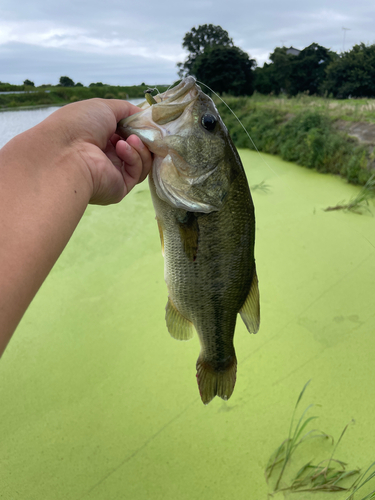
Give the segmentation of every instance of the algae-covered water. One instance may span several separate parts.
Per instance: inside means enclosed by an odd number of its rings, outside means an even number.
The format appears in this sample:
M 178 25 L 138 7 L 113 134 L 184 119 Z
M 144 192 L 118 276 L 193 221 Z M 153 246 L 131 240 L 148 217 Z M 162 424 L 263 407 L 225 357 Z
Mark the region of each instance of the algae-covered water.
M 265 181 L 270 191 L 253 191 L 257 219 L 256 258 L 261 294 L 261 327 L 258 335 L 249 335 L 239 319 L 235 337 L 238 365 L 237 383 L 233 396 L 227 403 L 217 398 L 206 407 L 201 403 L 195 378 L 195 364 L 199 351 L 198 339 L 180 343 L 169 336 L 163 318 L 167 297 L 158 232 L 147 184 L 140 185 L 119 206 L 88 208 L 72 239 L 24 317 L 0 364 L 0 499 L 109 500 L 266 499 L 270 490 L 263 473 L 271 452 L 287 437 L 291 415 L 297 398 L 307 380 L 312 379 L 300 405 L 302 410 L 311 403 L 319 404 L 308 413 L 320 417 L 312 425 L 338 438 L 344 426 L 353 420 L 335 454 L 350 466 L 367 468 L 375 459 L 374 417 L 375 413 L 375 312 L 374 301 L 375 251 L 375 216 L 340 212 L 325 212 L 321 209 L 348 199 L 359 191 L 338 178 L 322 175 L 263 154 L 272 171 L 255 152 L 241 151 L 250 186 Z M 329 457 L 331 449 L 326 441 L 314 440 L 294 457 L 294 466 Z M 292 498 L 320 500 L 330 495 L 303 493 Z M 346 499 L 345 493 L 335 493 L 335 499 Z M 358 498 L 372 490 L 370 484 Z

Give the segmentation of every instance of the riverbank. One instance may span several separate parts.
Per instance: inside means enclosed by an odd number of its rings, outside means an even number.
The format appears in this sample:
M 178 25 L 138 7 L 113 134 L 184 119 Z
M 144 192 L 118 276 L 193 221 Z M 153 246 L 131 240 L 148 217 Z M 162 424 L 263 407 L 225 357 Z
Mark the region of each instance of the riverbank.
M 224 96 L 225 101 L 236 114 L 250 135 L 250 140 L 241 125 L 225 105 L 217 97 L 215 100 L 220 113 L 230 132 L 236 147 L 254 149 L 267 153 L 279 155 L 283 159 L 323 173 L 330 173 L 341 176 L 353 184 L 364 185 L 375 171 L 375 99 L 357 99 L 337 100 L 328 98 L 312 97 L 304 94 L 291 98 L 261 95 L 257 93 L 250 97 L 240 97 Z M 29 109 L 35 107 L 60 106 L 65 104 L 95 97 L 109 99 L 114 98 L 123 99 L 142 98 L 149 85 L 127 86 L 122 87 L 97 84 L 89 87 L 77 86 L 72 87 L 50 86 L 35 89 L 29 87 L 27 92 L 14 94 L 0 94 L 0 110 Z M 159 92 L 165 92 L 166 86 L 158 86 Z
M 375 100 L 361 100 L 348 102 L 304 96 L 290 99 L 283 99 L 256 95 L 250 98 L 239 98 L 227 97 L 226 102 L 239 118 L 251 137 L 249 138 L 242 126 L 224 103 L 216 99 L 218 109 L 231 134 L 235 147 L 254 149 L 267 153 L 278 155 L 283 159 L 320 172 L 339 175 L 354 184 L 364 185 L 375 171 L 375 127 L 374 120 Z
M 60 106 L 69 103 L 96 97 L 108 99 L 125 99 L 142 98 L 149 86 L 145 84 L 134 86 L 120 86 L 98 85 L 89 87 L 77 86 L 71 87 L 53 86 L 34 88 L 30 87 L 23 93 L 0 93 L 0 110 L 11 109 L 17 109 L 29 107 L 52 106 Z M 158 86 L 160 92 L 164 92 L 169 86 Z

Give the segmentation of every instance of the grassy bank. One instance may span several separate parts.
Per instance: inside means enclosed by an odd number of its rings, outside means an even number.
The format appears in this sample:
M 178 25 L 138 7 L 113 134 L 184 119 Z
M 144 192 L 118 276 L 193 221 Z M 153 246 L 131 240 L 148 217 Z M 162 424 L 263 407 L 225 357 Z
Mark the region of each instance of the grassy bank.
M 149 87 L 148 85 L 126 86 L 118 86 L 100 85 L 102 86 L 82 87 L 78 86 L 70 87 L 55 86 L 34 88 L 30 87 L 26 89 L 26 93 L 18 94 L 0 94 L 0 108 L 14 108 L 26 106 L 61 105 L 69 103 L 92 98 L 97 97 L 110 99 L 111 98 L 123 99 L 138 98 L 144 97 L 144 93 Z M 168 86 L 158 86 L 161 92 L 166 90 Z M 6 91 L 4 88 L 0 90 Z
M 369 110 L 375 103 L 367 103 L 353 102 L 348 109 L 349 104 L 331 99 L 319 99 L 306 96 L 293 99 L 283 99 L 256 95 L 251 98 L 237 98 L 229 97 L 225 100 L 242 122 L 258 149 L 267 153 L 280 155 L 282 159 L 322 172 L 341 175 L 351 183 L 364 185 L 370 177 L 375 166 L 373 147 L 362 144 L 356 139 L 337 129 L 335 124 L 337 120 L 370 121 L 370 118 L 374 119 Z M 217 102 L 218 109 L 230 132 L 237 147 L 255 149 L 253 145 L 240 124 L 226 106 L 222 102 Z
M 340 175 L 352 183 L 364 185 L 373 173 L 375 166 L 375 154 L 374 145 L 363 144 L 343 131 L 338 129 L 338 124 L 354 122 L 367 123 L 370 128 L 375 126 L 375 100 L 371 99 L 339 100 L 301 95 L 291 98 L 255 94 L 251 97 L 225 97 L 226 101 L 240 119 L 259 150 L 268 153 L 280 155 L 282 159 L 319 171 Z M 77 86 L 72 87 L 52 86 L 33 87 L 13 86 L 8 91 L 26 90 L 25 94 L 0 94 L 0 109 L 28 106 L 59 105 L 96 97 L 126 99 L 143 97 L 149 85 L 125 86 L 112 86 L 101 84 L 89 87 Z M 239 123 L 226 106 L 217 99 L 217 105 L 237 147 L 255 149 L 252 143 Z M 159 92 L 164 92 L 168 87 L 158 85 Z M 1 84 L 0 90 L 7 91 Z
M 331 118 L 336 120 L 357 121 L 375 123 L 375 99 L 364 98 L 360 99 L 338 99 L 310 96 L 307 94 L 299 94 L 294 97 L 263 95 L 258 93 L 254 93 L 250 100 L 259 107 L 269 109 L 278 109 L 287 113 L 296 114 L 301 111 L 312 110 L 328 113 Z

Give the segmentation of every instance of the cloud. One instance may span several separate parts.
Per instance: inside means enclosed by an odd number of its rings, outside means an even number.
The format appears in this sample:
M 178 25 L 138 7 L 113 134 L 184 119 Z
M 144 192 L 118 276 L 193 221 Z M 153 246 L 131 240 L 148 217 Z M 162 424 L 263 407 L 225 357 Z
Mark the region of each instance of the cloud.
M 374 43 L 373 22 L 375 15 L 375 4 L 366 0 L 349 1 L 317 0 L 311 4 L 293 0 L 265 0 L 256 3 L 246 0 L 193 0 L 187 4 L 169 0 L 133 2 L 122 0 L 90 0 L 90 4 L 73 0 L 67 0 L 63 3 L 46 0 L 2 0 L 0 10 L 0 63 L 2 80 L 20 84 L 26 77 L 42 83 L 55 81 L 63 74 L 67 74 L 76 81 L 88 82 L 105 80 L 115 84 L 139 83 L 146 80 L 161 83 L 173 82 L 177 75 L 176 63 L 185 59 L 186 54 L 182 48 L 183 36 L 194 26 L 210 23 L 220 25 L 229 32 L 235 44 L 257 59 L 258 65 L 262 65 L 276 46 L 285 45 L 301 49 L 315 42 L 336 51 L 341 51 L 343 44 L 343 26 L 350 29 L 346 34 L 346 49 L 359 42 Z
M 174 81 L 177 77 L 176 66 L 174 62 L 166 61 L 161 66 L 158 60 L 150 58 L 142 58 L 132 55 L 127 55 L 120 57 L 115 53 L 111 54 L 88 52 L 84 54 L 78 51 L 59 47 L 43 47 L 13 42 L 8 44 L 0 46 L 0 65 L 4 69 L 1 74 L 1 80 L 10 82 L 21 83 L 27 78 L 39 85 L 48 83 L 57 84 L 61 75 L 70 76 L 75 82 L 79 81 L 86 85 L 93 82 L 101 81 L 105 83 L 117 85 L 129 85 L 138 84 L 144 81 L 150 85 L 167 84 Z M 39 62 L 35 66 L 35 61 Z

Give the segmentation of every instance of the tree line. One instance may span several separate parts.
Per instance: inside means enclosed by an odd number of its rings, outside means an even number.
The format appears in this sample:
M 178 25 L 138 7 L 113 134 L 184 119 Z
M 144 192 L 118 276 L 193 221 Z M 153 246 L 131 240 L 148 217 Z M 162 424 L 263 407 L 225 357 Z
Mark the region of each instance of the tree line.
M 339 54 L 316 43 L 312 44 L 300 51 L 291 51 L 286 47 L 276 47 L 270 55 L 270 63 L 266 63 L 261 67 L 257 67 L 256 61 L 240 48 L 235 46 L 227 31 L 221 27 L 205 23 L 185 34 L 182 45 L 190 53 L 184 63 L 178 63 L 179 76 L 183 77 L 190 74 L 217 92 L 235 95 L 250 95 L 255 91 L 266 94 L 294 96 L 301 93 L 339 98 L 360 97 L 375 97 L 375 45 L 357 44 L 349 51 Z

